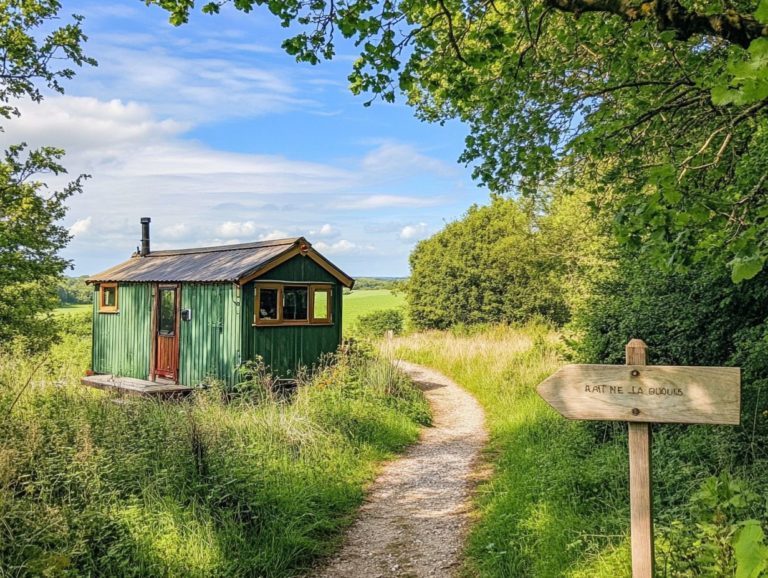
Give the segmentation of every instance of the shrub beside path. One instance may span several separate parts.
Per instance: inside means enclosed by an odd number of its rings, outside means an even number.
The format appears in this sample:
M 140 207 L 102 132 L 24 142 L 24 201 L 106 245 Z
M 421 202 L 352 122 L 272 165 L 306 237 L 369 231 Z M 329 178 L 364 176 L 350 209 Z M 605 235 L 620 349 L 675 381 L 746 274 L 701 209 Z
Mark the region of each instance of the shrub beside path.
M 317 578 L 373 578 L 396 577 L 409 578 L 436 577 L 447 578 L 458 570 L 471 511 L 471 495 L 477 480 L 480 452 L 487 440 L 483 410 L 475 398 L 442 374 L 422 366 L 401 361 L 397 365 L 406 372 L 422 390 L 432 406 L 433 426 L 423 430 L 419 443 L 410 448 L 402 457 L 386 464 L 371 488 L 366 501 L 348 532 L 341 550 L 322 568 L 310 575 Z

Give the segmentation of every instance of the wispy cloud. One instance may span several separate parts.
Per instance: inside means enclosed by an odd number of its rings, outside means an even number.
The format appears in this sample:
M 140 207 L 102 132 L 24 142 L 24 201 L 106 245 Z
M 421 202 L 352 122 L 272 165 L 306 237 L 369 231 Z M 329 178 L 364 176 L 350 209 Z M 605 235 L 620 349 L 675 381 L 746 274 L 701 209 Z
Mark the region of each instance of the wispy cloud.
M 312 93 L 300 86 L 300 74 L 281 66 L 254 66 L 245 59 L 228 58 L 224 55 L 260 52 L 267 52 L 256 45 L 206 40 L 207 49 L 194 43 L 179 47 L 172 53 L 167 46 L 159 45 L 153 35 L 140 33 L 102 38 L 96 45 L 99 63 L 99 68 L 82 72 L 74 89 L 79 94 L 93 95 L 105 100 L 119 98 L 151 106 L 157 114 L 170 116 L 183 122 L 208 123 L 221 119 L 250 117 L 296 109 L 322 111 L 324 107 L 319 100 L 305 96 Z M 222 57 L 211 56 L 222 53 Z
M 389 175 L 398 175 L 420 173 L 432 173 L 447 176 L 455 175 L 457 172 L 456 168 L 438 159 L 430 157 L 424 154 L 417 148 L 409 144 L 386 141 L 381 143 L 364 157 L 362 162 L 364 167 L 367 171 Z
M 352 253 L 365 254 L 369 254 L 376 251 L 376 247 L 370 244 L 360 245 L 354 242 L 342 238 L 341 240 L 331 243 L 320 241 L 314 244 L 314 248 L 323 253 L 330 255 L 340 255 Z
M 61 147 L 69 151 L 65 162 L 71 173 L 91 173 L 84 195 L 71 199 L 71 232 L 76 236 L 72 249 L 96 253 L 92 243 L 114 247 L 116 255 L 128 255 L 138 243 L 138 217 L 153 217 L 153 245 L 156 249 L 300 236 L 316 240 L 326 253 L 344 256 L 370 254 L 377 251 L 365 223 L 371 212 L 398 210 L 416 211 L 446 203 L 445 197 L 425 195 L 417 186 L 413 194 L 393 194 L 372 192 L 391 185 L 391 178 L 369 159 L 378 157 L 379 147 L 392 148 L 391 143 L 374 145 L 362 150 L 359 159 L 345 159 L 337 165 L 291 159 L 284 156 L 237 153 L 217 150 L 185 138 L 189 125 L 172 119 L 158 120 L 148 106 L 116 100 L 103 101 L 90 97 L 51 97 L 39 105 L 22 105 L 22 119 L 9 124 L 7 133 L 0 134 L 0 145 L 23 140 L 34 146 L 46 144 Z M 373 234 L 381 239 L 407 237 L 406 224 Z M 408 175 L 402 175 L 400 190 L 408 191 Z M 344 237 L 334 222 L 344 221 Z M 62 179 L 52 179 L 51 185 L 61 184 Z M 350 221 L 350 212 L 362 215 Z
M 411 196 L 403 195 L 376 194 L 374 195 L 362 195 L 358 197 L 345 197 L 336 202 L 336 206 L 342 209 L 351 210 L 363 210 L 387 208 L 415 208 L 435 206 L 440 204 L 445 201 L 440 198 L 430 197 L 426 197 L 415 195 Z
M 427 126 L 412 120 L 403 103 L 365 109 L 347 90 L 348 59 L 344 55 L 318 67 L 299 66 L 278 47 L 286 32 L 267 19 L 245 18 L 230 7 L 215 19 L 196 13 L 188 25 L 178 28 L 167 25 L 167 13 L 155 7 L 137 6 L 135 0 L 78 0 L 76 10 L 86 16 L 87 52 L 99 60 L 99 67 L 82 69 L 67 88 L 69 96 L 49 95 L 41 105 L 22 103 L 23 118 L 5 123 L 0 145 L 24 140 L 33 146 L 52 145 L 68 150 L 64 164 L 72 174 L 89 173 L 84 194 L 72 198 L 66 223 L 74 237 L 65 255 L 75 260 L 79 274 L 98 271 L 129 255 L 140 241 L 139 217 L 152 216 L 152 242 L 155 249 L 240 242 L 280 237 L 306 236 L 350 273 L 404 274 L 410 245 L 443 218 L 460 214 L 467 204 L 485 195 L 466 195 L 467 178 L 452 161 L 456 153 L 444 138 L 438 142 L 423 137 Z M 52 187 L 65 181 L 48 175 L 46 179 Z

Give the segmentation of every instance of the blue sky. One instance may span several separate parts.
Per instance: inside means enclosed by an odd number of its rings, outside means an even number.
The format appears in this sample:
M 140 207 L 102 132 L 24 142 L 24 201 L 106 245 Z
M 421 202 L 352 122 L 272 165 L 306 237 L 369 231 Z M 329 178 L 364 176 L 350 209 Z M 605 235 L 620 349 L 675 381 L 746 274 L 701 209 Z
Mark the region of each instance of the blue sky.
M 32 145 L 62 146 L 68 152 L 65 162 L 70 174 L 91 173 L 83 194 L 72 199 L 66 223 L 74 237 L 64 256 L 73 260 L 76 274 L 95 273 L 129 256 L 139 242 L 139 217 L 151 216 L 153 249 L 232 243 L 303 235 L 350 275 L 406 275 L 412 245 L 462 214 L 472 203 L 485 201 L 488 195 L 470 180 L 470 170 L 457 163 L 466 129 L 456 122 L 441 126 L 421 123 L 404 103 L 363 106 L 364 97 L 355 97 L 348 91 L 346 79 L 355 55 L 353 47 L 341 48 L 336 61 L 314 66 L 298 64 L 279 47 L 288 32 L 263 12 L 244 14 L 227 8 L 218 16 L 194 15 L 189 24 L 176 28 L 167 23 L 167 14 L 138 0 L 64 2 L 62 13 L 84 15 L 88 54 L 99 61 L 99 67 L 83 69 L 65 85 L 66 95 L 48 95 L 42 104 L 22 103 L 22 118 L 6 123 L 2 143 L 25 141 Z

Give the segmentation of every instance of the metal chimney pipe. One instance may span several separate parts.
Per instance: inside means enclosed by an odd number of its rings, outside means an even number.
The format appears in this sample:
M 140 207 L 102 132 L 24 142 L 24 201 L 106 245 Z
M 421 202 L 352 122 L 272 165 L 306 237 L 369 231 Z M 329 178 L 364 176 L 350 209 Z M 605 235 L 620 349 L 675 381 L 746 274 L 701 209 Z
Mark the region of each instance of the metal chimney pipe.
M 140 254 L 142 257 L 147 256 L 150 252 L 150 226 L 151 218 L 147 217 L 140 218 L 142 229 L 142 233 Z

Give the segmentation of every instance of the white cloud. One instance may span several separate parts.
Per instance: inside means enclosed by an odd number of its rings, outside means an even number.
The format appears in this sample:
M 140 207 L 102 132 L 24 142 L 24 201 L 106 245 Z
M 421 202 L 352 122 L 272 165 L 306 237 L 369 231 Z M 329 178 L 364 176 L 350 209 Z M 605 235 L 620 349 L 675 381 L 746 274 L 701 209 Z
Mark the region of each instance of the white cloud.
M 343 239 L 331 244 L 321 241 L 314 244 L 314 248 L 315 248 L 322 253 L 326 253 L 330 255 L 349 253 L 362 248 L 353 242 Z M 370 249 L 370 246 L 365 248 Z
M 230 239 L 245 236 L 252 236 L 256 230 L 256 224 L 252 221 L 239 222 L 233 221 L 227 221 L 216 227 L 215 232 L 223 238 Z
M 408 241 L 418 240 L 427 237 L 428 235 L 429 228 L 426 222 L 421 222 L 416 224 L 407 225 L 402 228 L 399 235 L 400 239 Z
M 77 236 L 81 235 L 85 233 L 90 229 L 92 221 L 92 216 L 87 217 L 82 219 L 77 220 L 69 229 L 69 233 L 73 236 Z
M 339 231 L 329 223 L 325 223 L 319 229 L 313 229 L 309 231 L 309 235 L 313 238 L 331 238 L 335 237 L 339 235 Z
M 185 239 L 191 234 L 191 227 L 185 223 L 177 223 L 162 228 L 159 233 L 159 238 L 166 240 L 176 240 Z
M 98 69 L 85 69 L 78 74 L 77 90 L 107 100 L 117 97 L 149 105 L 160 114 L 198 123 L 221 119 L 249 117 L 297 109 L 322 110 L 321 102 L 305 96 L 313 92 L 299 86 L 299 75 L 295 67 L 265 66 L 256 67 L 251 64 L 253 54 L 271 52 L 268 48 L 254 44 L 203 39 L 201 46 L 174 38 L 158 38 L 163 29 L 147 34 L 127 34 L 97 37 L 89 42 L 92 51 L 98 55 L 99 65 Z M 162 40 L 172 40 L 163 45 Z
M 188 125 L 170 120 L 156 120 L 146 106 L 114 100 L 106 102 L 87 97 L 49 97 L 39 105 L 29 104 L 22 106 L 22 118 L 6 125 L 6 133 L 0 133 L 0 144 L 23 141 L 33 146 L 49 145 L 67 149 L 65 164 L 72 173 L 89 173 L 95 176 L 87 188 L 109 189 L 110 203 L 119 203 L 122 196 L 130 196 L 130 206 L 134 207 L 142 201 L 153 204 L 165 194 L 173 194 L 180 199 L 202 193 L 237 193 L 240 201 L 244 194 L 269 194 L 336 191 L 358 183 L 360 179 L 352 171 L 322 164 L 292 160 L 281 156 L 236 153 L 213 150 L 199 143 L 180 138 Z
M 109 165 L 121 161 L 115 155 L 127 153 L 140 143 L 143 148 L 149 148 L 179 135 L 188 129 L 190 125 L 169 119 L 157 120 L 148 108 L 135 103 L 118 100 L 103 101 L 90 97 L 48 97 L 40 103 L 17 103 L 22 115 L 21 119 L 4 125 L 6 133 L 1 136 L 0 140 L 13 142 L 24 141 L 36 146 L 42 145 L 64 147 L 72 154 L 87 155 L 91 158 L 98 159 L 97 166 Z
M 280 230 L 272 230 L 271 232 L 265 233 L 259 235 L 259 240 L 262 241 L 281 239 L 290 237 L 290 235 Z

